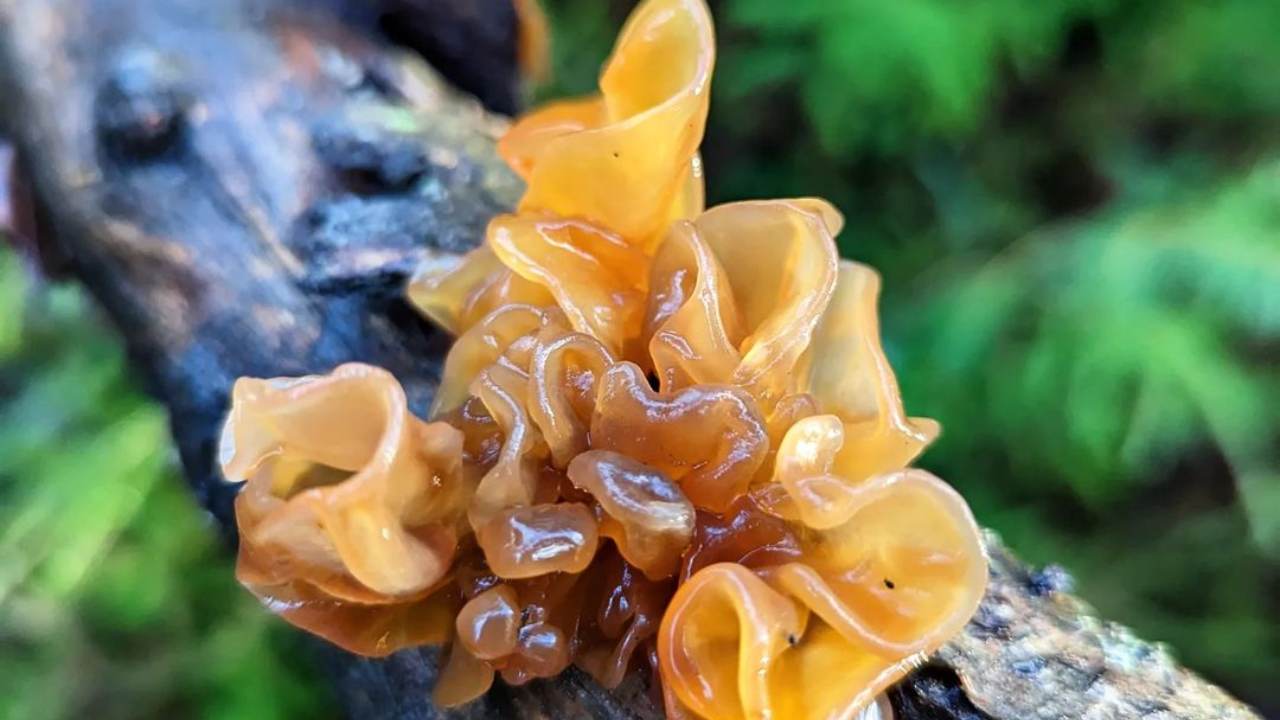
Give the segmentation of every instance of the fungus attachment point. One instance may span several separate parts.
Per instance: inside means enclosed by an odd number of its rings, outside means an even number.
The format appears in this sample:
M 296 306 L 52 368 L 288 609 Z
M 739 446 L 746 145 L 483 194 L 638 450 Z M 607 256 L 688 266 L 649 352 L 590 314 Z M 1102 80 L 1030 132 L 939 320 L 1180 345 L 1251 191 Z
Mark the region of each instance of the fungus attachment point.
M 895 715 L 891 704 L 887 695 L 882 693 L 876 697 L 875 701 L 866 707 L 854 720 L 895 720 Z
M 472 654 L 462 643 L 455 641 L 449 649 L 448 657 L 443 666 L 432 694 L 432 701 L 438 706 L 448 708 L 465 704 L 482 696 L 492 685 L 495 673 L 492 667 Z
M 875 271 L 837 258 L 841 215 L 824 200 L 801 198 L 733 203 L 705 209 L 699 156 L 714 54 L 709 13 L 701 0 L 643 0 L 623 30 L 594 97 L 553 104 L 518 121 L 500 142 L 500 153 L 528 186 L 516 212 L 492 219 L 483 246 L 460 258 L 431 257 L 408 285 L 412 304 L 455 337 L 426 423 L 408 414 L 404 392 L 386 371 L 348 364 L 326 376 L 237 382 L 220 458 L 229 479 L 247 481 L 235 507 L 242 538 L 237 577 L 284 618 L 355 652 L 377 656 L 420 643 L 451 643 L 433 700 L 454 707 L 486 693 L 497 675 L 512 685 L 552 677 L 574 663 L 609 688 L 646 661 L 659 674 L 669 718 L 711 720 L 768 717 L 889 719 L 882 691 L 963 627 L 985 587 L 986 566 L 976 527 L 963 500 L 937 478 L 908 466 L 938 434 L 937 422 L 907 416 L 879 338 Z

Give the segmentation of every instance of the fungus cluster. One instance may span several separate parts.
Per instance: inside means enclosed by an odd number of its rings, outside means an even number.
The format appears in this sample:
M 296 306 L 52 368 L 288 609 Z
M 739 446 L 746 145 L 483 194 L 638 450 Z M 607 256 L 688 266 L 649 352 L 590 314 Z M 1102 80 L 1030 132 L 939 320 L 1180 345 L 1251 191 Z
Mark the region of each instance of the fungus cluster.
M 671 718 L 851 717 L 969 620 L 986 585 L 986 564 L 974 522 L 962 498 L 934 476 L 907 466 L 939 432 L 936 422 L 906 416 L 876 327 L 877 274 L 837 257 L 834 239 L 843 221 L 833 206 L 816 199 L 751 201 L 704 209 L 698 149 L 706 115 L 714 52 L 711 20 L 702 0 L 646 0 L 629 19 L 601 76 L 599 96 L 544 107 L 516 123 L 499 144 L 500 153 L 528 185 L 518 210 L 492 220 L 483 246 L 458 260 L 432 262 L 415 277 L 409 291 L 414 305 L 455 337 L 427 422 L 411 414 L 398 381 L 381 369 L 354 363 L 313 378 L 238 381 L 220 456 L 227 478 L 247 481 L 235 504 L 242 543 L 236 574 L 248 588 L 285 619 L 356 653 L 375 656 L 422 644 L 450 645 L 434 701 L 455 706 L 483 694 L 499 673 L 508 684 L 550 677 L 576 663 L 609 688 L 644 665 L 656 673 Z

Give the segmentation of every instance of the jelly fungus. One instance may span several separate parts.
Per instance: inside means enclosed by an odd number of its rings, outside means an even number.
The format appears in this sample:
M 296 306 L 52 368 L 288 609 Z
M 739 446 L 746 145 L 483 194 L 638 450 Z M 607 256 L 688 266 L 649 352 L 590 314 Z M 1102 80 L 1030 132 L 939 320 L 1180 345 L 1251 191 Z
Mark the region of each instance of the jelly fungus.
M 598 503 L 602 514 L 602 532 L 612 539 L 625 559 L 649 577 L 656 579 L 673 575 L 681 555 L 691 542 L 695 519 L 694 508 L 675 483 L 660 471 L 625 455 L 603 450 L 590 450 L 575 457 L 568 467 L 569 478 L 578 487 L 589 492 Z
M 411 414 L 398 381 L 381 369 L 351 363 L 325 376 L 237 382 L 220 458 L 228 480 L 245 482 L 235 506 L 242 539 L 236 574 L 243 583 L 284 619 L 357 653 L 375 656 L 423 644 L 449 645 L 433 701 L 447 707 L 485 694 L 497 677 L 512 685 L 555 676 L 573 663 L 610 688 L 631 672 L 653 672 L 670 718 L 888 718 L 884 690 L 963 627 L 982 597 L 988 571 L 977 528 L 965 502 L 940 479 L 909 466 L 939 432 L 937 422 L 907 416 L 879 338 L 876 272 L 836 256 L 842 216 L 822 199 L 756 200 L 704 209 L 699 156 L 714 56 L 711 20 L 702 0 L 644 0 L 627 23 L 600 79 L 600 94 L 539 109 L 512 125 L 498 150 L 528 186 L 516 212 L 492 219 L 483 246 L 462 257 L 432 256 L 412 278 L 408 296 L 424 315 L 455 337 L 425 422 Z
M 529 186 L 518 207 L 522 213 L 543 212 L 566 218 L 581 218 L 642 246 L 663 234 L 666 224 L 675 216 L 691 216 L 701 209 L 701 175 L 696 156 L 702 137 L 709 105 L 710 83 L 715 51 L 711 18 L 702 0 L 650 0 L 637 7 L 625 25 L 601 75 L 599 96 L 551 104 L 518 120 L 498 145 L 501 155 Z
M 432 595 L 442 593 L 462 526 L 457 520 L 466 503 L 461 457 L 462 433 L 445 423 L 423 423 L 408 412 L 403 391 L 389 372 L 353 363 L 339 367 L 328 376 L 281 380 L 240 379 L 233 389 L 232 411 L 224 428 L 219 456 L 227 479 L 246 481 L 235 503 L 240 542 L 237 576 L 249 589 L 291 621 L 356 652 L 380 654 L 396 649 L 392 644 L 420 642 L 442 636 Z M 325 618 L 329 606 L 339 608 L 332 619 Z

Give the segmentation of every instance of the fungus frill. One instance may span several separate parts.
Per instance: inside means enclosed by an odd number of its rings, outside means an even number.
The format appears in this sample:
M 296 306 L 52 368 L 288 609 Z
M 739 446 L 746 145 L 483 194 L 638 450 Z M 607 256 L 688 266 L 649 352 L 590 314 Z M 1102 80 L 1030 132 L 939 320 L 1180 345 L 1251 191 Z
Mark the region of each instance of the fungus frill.
M 437 642 L 447 636 L 449 590 L 445 583 L 457 544 L 457 513 L 465 501 L 461 456 L 463 433 L 444 423 L 425 423 L 409 415 L 403 390 L 388 372 L 368 366 L 347 364 L 327 376 L 280 380 L 239 379 L 233 391 L 232 412 L 224 428 L 220 457 L 226 478 L 247 481 L 235 502 L 240 541 L 237 579 L 291 622 L 359 654 L 381 655 L 407 645 Z
M 717 562 L 697 570 L 677 591 L 665 615 L 658 638 L 658 655 L 668 705 L 705 718 L 795 717 L 804 718 L 849 717 L 963 627 L 980 601 L 987 571 L 973 520 L 962 500 L 938 479 L 920 470 L 902 470 L 850 488 L 842 506 L 843 520 L 821 531 L 800 523 L 793 525 L 789 553 L 739 562 Z M 829 681 L 838 671 L 839 683 Z
M 529 186 L 517 212 L 492 220 L 483 246 L 456 261 L 421 267 L 408 289 L 415 306 L 456 338 L 426 423 L 411 416 L 396 380 L 376 368 L 349 364 L 324 377 L 237 383 L 222 459 L 228 479 L 247 481 L 236 505 L 242 534 L 238 577 L 284 618 L 358 653 L 379 654 L 423 643 L 451 643 L 434 701 L 457 706 L 488 690 L 497 675 L 512 684 L 556 675 L 574 662 L 608 688 L 645 663 L 660 683 L 669 715 L 712 720 L 761 717 L 850 718 L 962 627 L 977 607 L 986 583 L 986 563 L 976 526 L 964 501 L 938 478 L 908 466 L 940 431 L 933 420 L 907 417 L 880 341 L 876 307 L 880 279 L 871 269 L 837 258 L 840 213 L 818 199 L 756 200 L 703 209 L 699 157 L 714 52 L 710 17 L 701 0 L 645 0 L 629 20 L 602 75 L 600 96 L 552 105 L 517 122 L 500 144 L 500 153 Z

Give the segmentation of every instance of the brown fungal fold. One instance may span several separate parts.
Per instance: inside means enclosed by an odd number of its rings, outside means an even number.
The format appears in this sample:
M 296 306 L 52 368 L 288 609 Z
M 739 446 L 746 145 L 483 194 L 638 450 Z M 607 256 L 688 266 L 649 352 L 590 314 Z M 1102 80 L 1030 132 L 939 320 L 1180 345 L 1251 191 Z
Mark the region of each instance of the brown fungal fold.
M 428 422 L 412 416 L 396 379 L 378 368 L 345 364 L 326 376 L 237 382 L 220 456 L 227 479 L 245 482 L 235 506 L 242 539 L 237 576 L 283 618 L 355 652 L 374 656 L 429 642 L 450 645 L 434 701 L 446 706 L 464 703 L 487 691 L 497 677 L 516 684 L 553 676 L 575 663 L 612 688 L 631 670 L 655 673 L 671 718 L 856 718 L 881 692 L 961 628 L 976 608 L 986 583 L 986 559 L 965 501 L 940 480 L 909 465 L 939 433 L 937 422 L 907 416 L 880 341 L 876 306 L 880 280 L 872 269 L 837 258 L 840 213 L 819 199 L 756 200 L 704 209 L 699 149 L 715 52 L 710 16 L 702 0 L 645 0 L 625 26 L 593 97 L 552 104 L 515 123 L 499 150 L 528 187 L 516 212 L 493 219 L 482 247 L 461 258 L 432 260 L 412 280 L 408 296 L 427 317 L 455 336 Z

